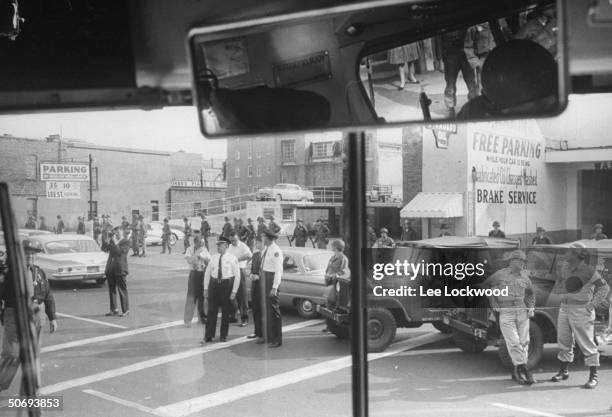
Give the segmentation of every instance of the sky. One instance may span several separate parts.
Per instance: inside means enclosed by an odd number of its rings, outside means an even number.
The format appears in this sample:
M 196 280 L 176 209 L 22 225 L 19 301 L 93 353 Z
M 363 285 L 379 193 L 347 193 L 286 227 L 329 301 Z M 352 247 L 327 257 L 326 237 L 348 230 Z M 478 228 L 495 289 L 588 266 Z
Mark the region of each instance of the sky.
M 64 139 L 78 139 L 101 145 L 167 151 L 182 151 L 202 154 L 204 158 L 226 158 L 226 141 L 217 139 L 209 140 L 204 138 L 199 130 L 197 112 L 194 107 L 174 107 L 151 111 L 137 110 L 116 110 L 88 112 L 43 113 L 22 115 L 0 115 L 0 135 L 7 134 L 15 136 L 36 139 L 43 139 L 49 135 L 61 133 Z

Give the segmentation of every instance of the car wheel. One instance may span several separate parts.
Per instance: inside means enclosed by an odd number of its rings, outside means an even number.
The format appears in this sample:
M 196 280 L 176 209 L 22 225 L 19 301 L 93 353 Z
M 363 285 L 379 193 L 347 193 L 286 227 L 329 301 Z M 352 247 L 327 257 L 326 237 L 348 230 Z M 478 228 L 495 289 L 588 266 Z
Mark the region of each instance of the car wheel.
M 312 301 L 308 299 L 297 299 L 296 306 L 299 316 L 306 319 L 311 319 L 318 316 L 316 309 L 316 304 Z
M 169 238 L 169 244 L 170 246 L 174 246 L 178 240 L 178 238 L 176 234 L 172 233 Z
M 368 333 L 368 352 L 383 352 L 393 340 L 396 333 L 397 327 L 395 319 L 392 313 L 386 308 L 375 307 L 368 309 L 367 329 Z
M 326 322 L 327 327 L 331 333 L 332 333 L 337 337 L 341 339 L 350 339 L 350 325 L 346 324 L 339 324 L 334 321 L 330 319 L 327 319 Z
M 465 333 L 456 329 L 452 329 L 452 338 L 456 346 L 460 348 L 464 352 L 472 354 L 481 353 L 487 346 L 487 341 L 484 340 L 467 333 Z
M 277 194 L 275 198 L 275 201 L 282 201 L 282 196 L 281 194 Z
M 106 280 L 106 278 L 99 278 L 95 280 L 96 284 L 99 286 L 105 285 L 104 284 Z
M 451 334 L 452 332 L 452 328 L 444 323 L 439 321 L 434 321 L 436 322 L 432 322 L 433 327 L 437 329 L 439 331 L 444 334 Z
M 533 320 L 530 321 L 529 336 L 530 338 L 528 350 L 528 358 L 527 367 L 532 370 L 540 361 L 543 355 L 544 345 L 544 335 L 539 325 Z M 501 337 L 498 353 L 501 362 L 506 369 L 512 369 L 513 365 L 505 340 Z

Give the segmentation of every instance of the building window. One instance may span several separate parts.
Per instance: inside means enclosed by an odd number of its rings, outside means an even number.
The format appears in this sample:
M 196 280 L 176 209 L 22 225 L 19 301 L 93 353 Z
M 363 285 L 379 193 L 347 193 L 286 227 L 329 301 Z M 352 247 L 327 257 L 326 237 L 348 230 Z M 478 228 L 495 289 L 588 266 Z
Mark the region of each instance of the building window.
M 249 139 L 248 148 L 248 159 L 252 159 L 253 155 L 253 140 L 251 139 Z
M 274 216 L 275 212 L 274 208 L 264 208 L 263 211 L 263 217 L 267 219 Z
M 256 155 L 256 157 L 257 159 L 261 159 L 262 155 L 261 147 L 258 146 L 255 151 Z
M 317 142 L 312 144 L 312 158 L 324 158 L 331 157 L 332 155 L 332 142 Z
M 287 140 L 281 142 L 281 157 L 283 162 L 291 162 L 295 161 L 295 140 Z
M 26 155 L 25 158 L 26 179 L 36 180 L 37 178 L 37 164 L 38 164 L 36 155 Z
M 194 202 L 193 205 L 193 215 L 195 216 L 199 215 L 202 211 L 202 202 Z
M 235 167 L 235 178 L 240 178 L 240 169 L 239 167 Z
M 248 171 L 247 174 L 250 179 L 253 175 L 253 168 L 250 164 L 248 167 Z
M 159 221 L 159 201 L 157 200 L 150 200 L 151 206 L 151 221 Z
M 285 221 L 293 221 L 294 219 L 294 209 L 292 208 L 283 208 L 282 211 L 282 220 Z
M 235 152 L 235 160 L 240 160 L 240 150 L 237 149 Z
M 262 171 L 261 166 L 257 166 L 257 177 L 261 177 L 262 175 Z

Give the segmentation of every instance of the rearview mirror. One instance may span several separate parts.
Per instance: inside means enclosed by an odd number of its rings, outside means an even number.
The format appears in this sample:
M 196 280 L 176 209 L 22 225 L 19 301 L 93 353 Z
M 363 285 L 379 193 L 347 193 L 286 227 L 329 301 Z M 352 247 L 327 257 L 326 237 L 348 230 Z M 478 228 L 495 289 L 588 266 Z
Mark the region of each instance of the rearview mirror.
M 283 132 L 288 131 L 389 126 L 413 122 L 439 124 L 458 121 L 504 119 L 557 115 L 566 105 L 566 62 L 564 48 L 562 0 L 476 2 L 467 4 L 461 2 L 396 0 L 357 3 L 338 7 L 195 29 L 188 35 L 194 90 L 202 133 L 209 137 Z

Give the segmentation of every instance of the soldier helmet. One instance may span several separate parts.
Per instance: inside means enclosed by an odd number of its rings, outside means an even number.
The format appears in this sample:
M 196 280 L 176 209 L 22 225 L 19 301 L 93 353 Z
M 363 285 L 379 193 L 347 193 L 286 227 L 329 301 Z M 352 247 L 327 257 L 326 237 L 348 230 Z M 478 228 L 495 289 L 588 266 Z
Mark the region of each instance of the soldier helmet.
M 384 227 L 380 229 L 380 233 L 386 233 L 388 234 L 389 232 L 387 228 Z
M 538 228 L 537 226 L 537 233 L 543 232 L 547 232 L 546 231 L 543 227 L 539 226 Z
M 602 229 L 603 229 L 603 225 L 598 223 L 599 224 L 595 224 L 593 227 L 594 230 L 599 228 Z
M 500 227 L 500 225 L 499 220 L 498 222 L 497 220 L 493 222 L 492 226 L 495 227 Z
M 526 256 L 523 251 L 519 250 L 515 250 L 511 253 L 510 258 L 510 260 L 517 259 L 519 259 L 523 261 L 524 263 L 526 260 Z
M 581 279 L 577 276 L 571 276 L 566 280 L 565 285 L 566 290 L 570 293 L 575 293 L 581 290 L 584 284 L 583 283 Z

